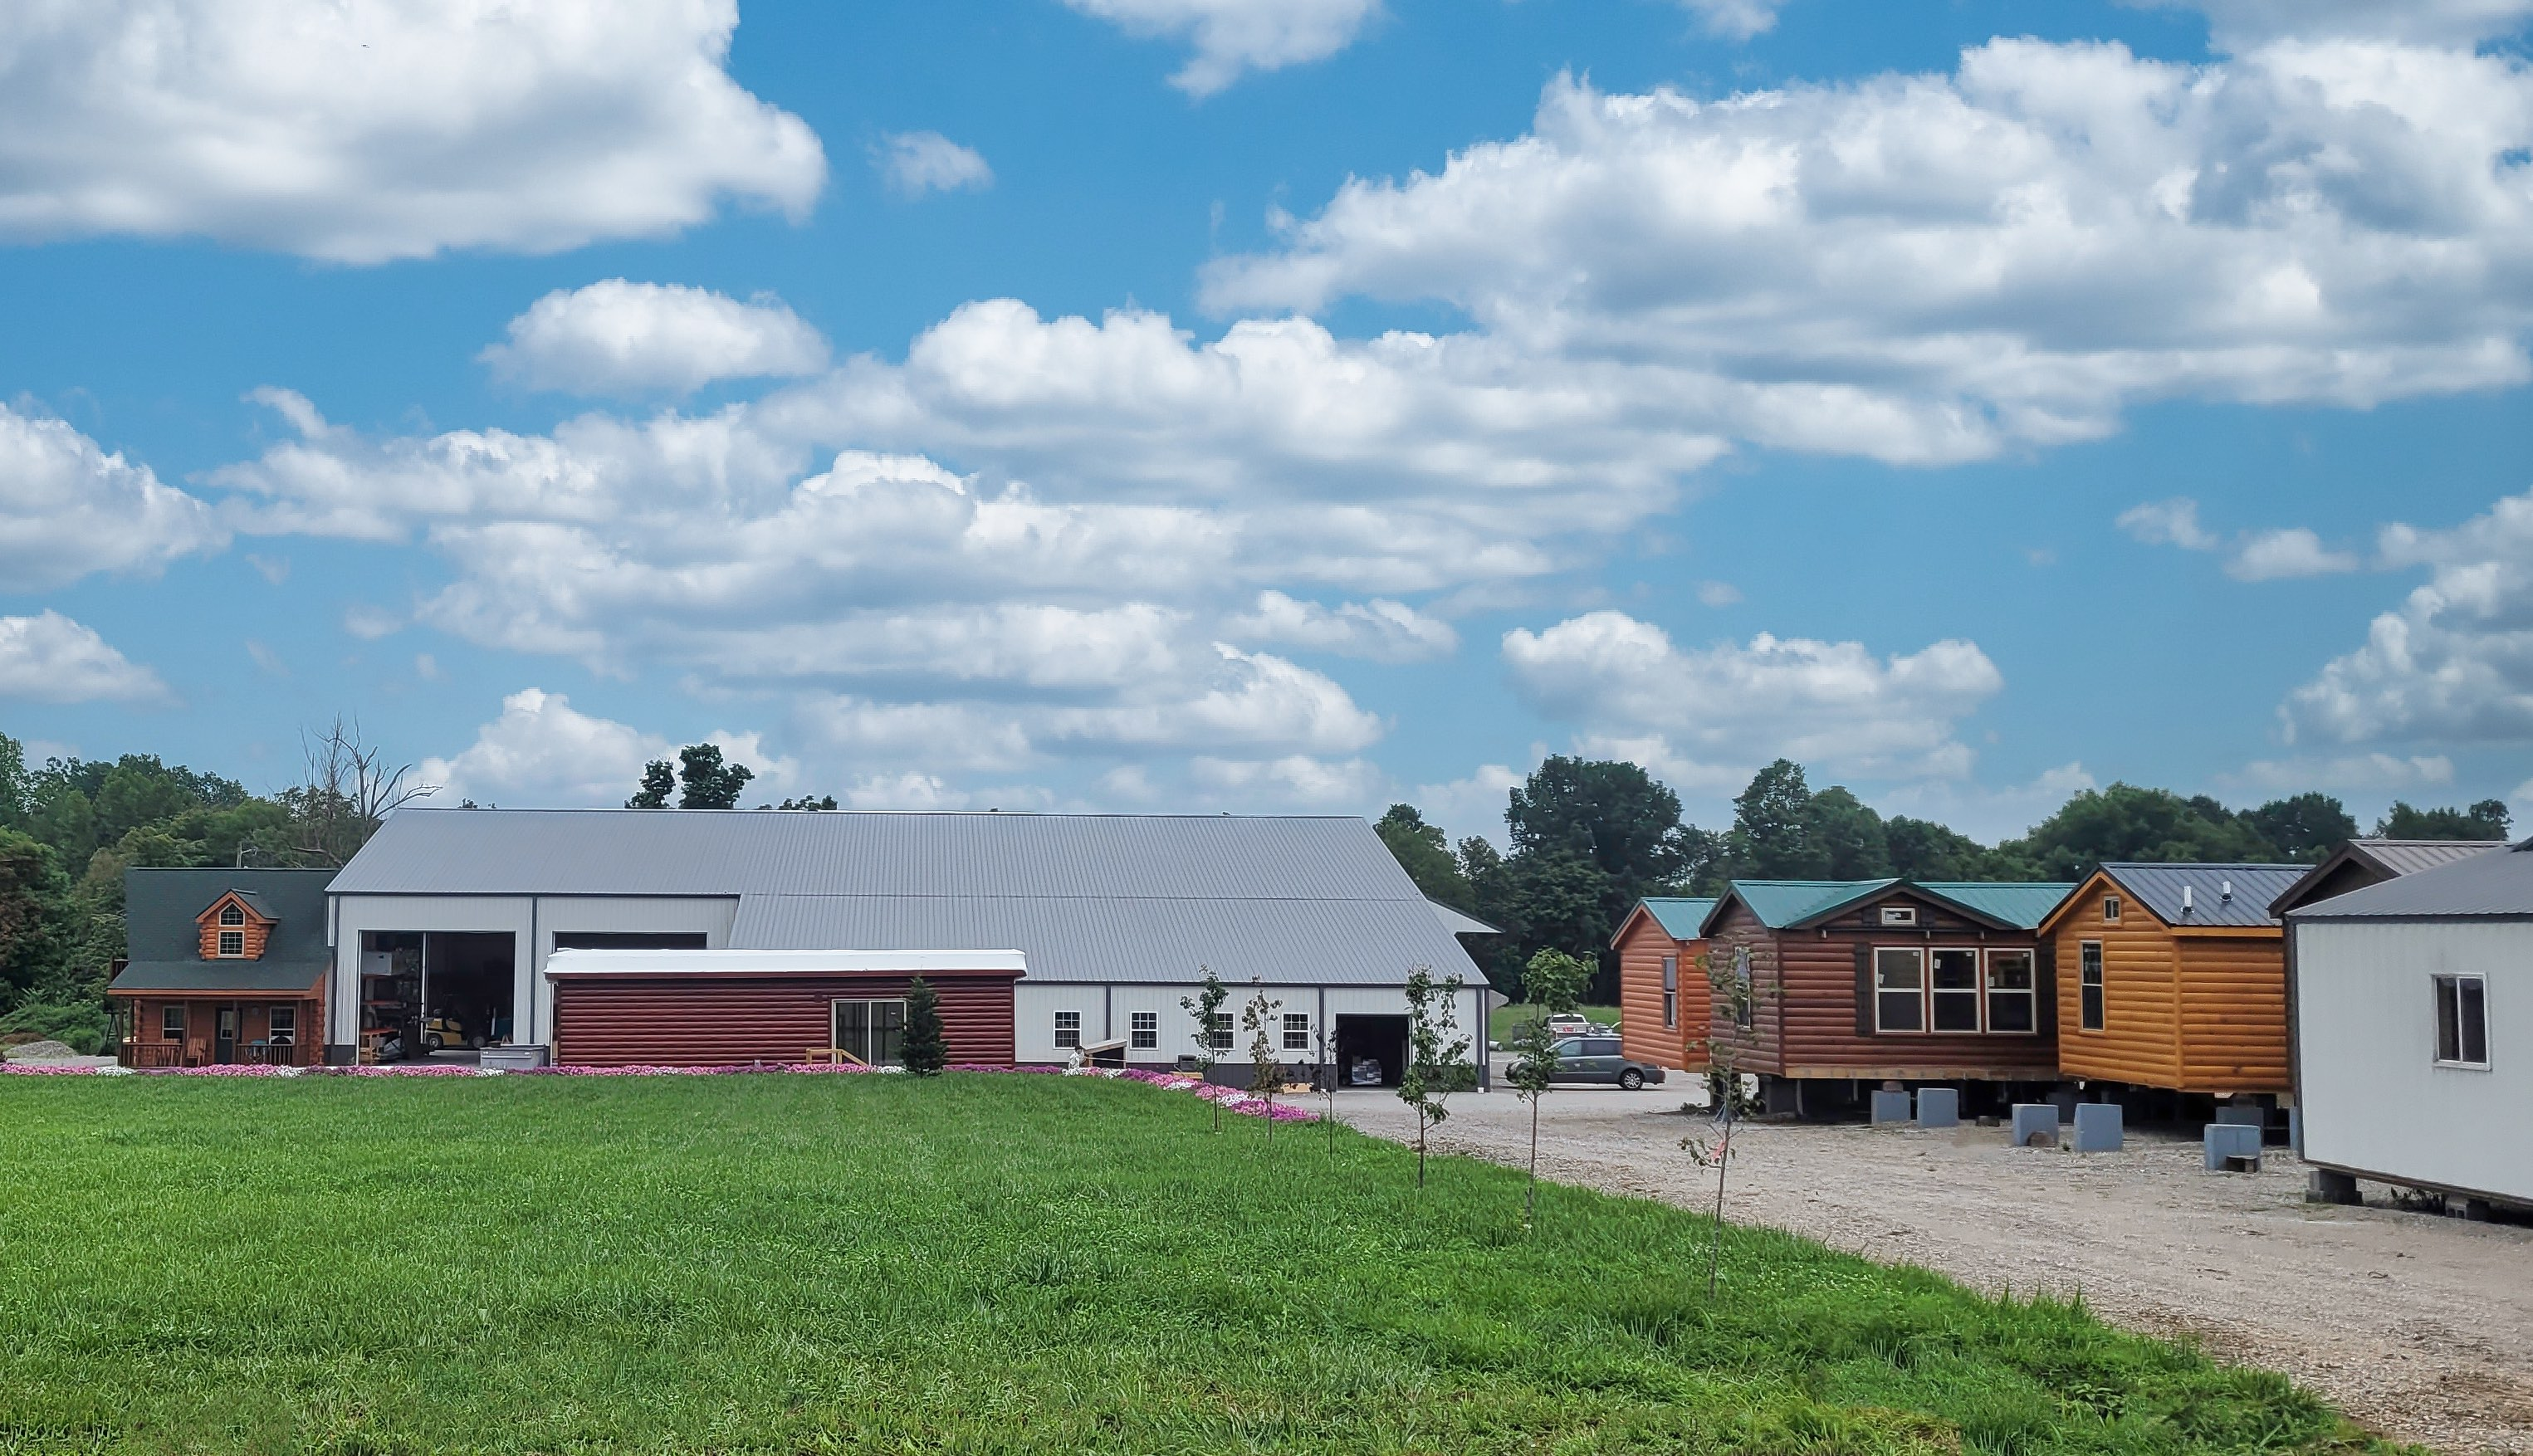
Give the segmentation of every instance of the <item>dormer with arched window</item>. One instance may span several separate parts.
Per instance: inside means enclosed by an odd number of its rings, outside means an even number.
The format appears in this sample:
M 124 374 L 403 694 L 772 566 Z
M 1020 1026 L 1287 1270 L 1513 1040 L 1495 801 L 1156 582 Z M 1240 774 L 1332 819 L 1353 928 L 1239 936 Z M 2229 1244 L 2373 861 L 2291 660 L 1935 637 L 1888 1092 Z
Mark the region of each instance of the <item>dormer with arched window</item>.
M 275 920 L 249 892 L 231 890 L 224 894 L 197 917 L 201 930 L 200 955 L 204 960 L 253 960 L 262 958 Z

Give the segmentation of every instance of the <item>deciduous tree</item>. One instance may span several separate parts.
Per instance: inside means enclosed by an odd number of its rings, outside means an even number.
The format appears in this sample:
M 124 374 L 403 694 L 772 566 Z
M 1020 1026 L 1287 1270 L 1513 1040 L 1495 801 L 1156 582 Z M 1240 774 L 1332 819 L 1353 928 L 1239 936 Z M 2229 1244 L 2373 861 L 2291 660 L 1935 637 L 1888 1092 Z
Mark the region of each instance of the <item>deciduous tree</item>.
M 1191 1019 L 1198 1049 L 1195 1060 L 1200 1071 L 1208 1077 L 1216 1061 L 1215 1034 L 1228 1019 L 1221 1010 L 1230 995 L 1222 980 L 1208 966 L 1200 965 L 1200 988 L 1195 996 L 1181 998 L 1182 1007 Z M 1213 1100 L 1213 1132 L 1220 1132 L 1220 1103 Z
M 1250 1034 L 1249 1050 L 1252 1066 L 1251 1092 L 1266 1099 L 1266 1139 L 1271 1141 L 1273 1122 L 1273 1097 L 1281 1078 L 1275 1040 L 1275 1018 L 1282 1005 L 1280 999 L 1270 999 L 1253 979 L 1254 993 L 1241 1012 L 1241 1024 Z
M 1418 966 L 1409 975 L 1405 989 L 1409 1009 L 1408 1057 L 1397 1095 L 1414 1110 L 1417 1118 L 1418 1188 L 1425 1187 L 1428 1132 L 1447 1119 L 1447 1097 L 1469 1084 L 1471 1041 L 1459 1032 L 1456 1017 L 1457 996 L 1463 988 L 1464 979 L 1455 973 L 1437 981 L 1429 967 Z
M 1549 1089 L 1558 1068 L 1557 1035 L 1548 1027 L 1549 1017 L 1572 1012 L 1594 967 L 1578 958 L 1552 949 L 1539 951 L 1524 969 L 1523 981 L 1529 1002 L 1540 1009 L 1539 1015 L 1518 1024 L 1511 1040 L 1515 1058 L 1507 1070 L 1507 1077 L 1530 1110 L 1530 1135 L 1524 1226 L 1530 1229 L 1535 1221 L 1537 1145 L 1540 1100 Z
M 2508 836 L 2510 817 L 2505 802 L 2489 798 L 2472 804 L 2468 809 L 2441 808 L 2421 809 L 2397 800 L 2375 827 L 2376 838 L 2461 841 L 2504 840 Z

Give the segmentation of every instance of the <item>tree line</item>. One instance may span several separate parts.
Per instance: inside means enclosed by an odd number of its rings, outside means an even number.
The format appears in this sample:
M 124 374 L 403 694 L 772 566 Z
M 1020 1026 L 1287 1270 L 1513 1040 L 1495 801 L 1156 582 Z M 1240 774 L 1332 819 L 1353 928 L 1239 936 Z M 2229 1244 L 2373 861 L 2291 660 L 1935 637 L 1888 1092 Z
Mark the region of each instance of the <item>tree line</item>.
M 1758 772 L 1738 797 L 1731 826 L 1711 831 L 1683 821 L 1677 793 L 1632 763 L 1551 756 L 1508 795 L 1504 851 L 1481 836 L 1453 844 L 1410 803 L 1392 804 L 1375 827 L 1425 895 L 1502 928 L 1475 952 L 1495 987 L 1518 998 L 1522 969 L 1542 950 L 1560 950 L 1596 962 L 1589 1000 L 1615 1003 L 1617 964 L 1608 940 L 1638 900 L 1648 896 L 1711 896 L 1735 878 L 1845 880 L 1896 877 L 1929 881 L 2073 881 L 2103 861 L 2316 863 L 2360 829 L 2338 797 L 2312 791 L 2234 810 L 2214 798 L 2118 783 L 2078 792 L 2022 837 L 1989 845 L 1929 819 L 1882 815 L 1842 786 L 1813 790 L 1801 766 L 1781 758 Z M 2372 829 L 2376 837 L 2494 841 L 2507 837 L 2506 804 L 2490 798 L 2463 808 L 2422 808 L 2398 801 Z

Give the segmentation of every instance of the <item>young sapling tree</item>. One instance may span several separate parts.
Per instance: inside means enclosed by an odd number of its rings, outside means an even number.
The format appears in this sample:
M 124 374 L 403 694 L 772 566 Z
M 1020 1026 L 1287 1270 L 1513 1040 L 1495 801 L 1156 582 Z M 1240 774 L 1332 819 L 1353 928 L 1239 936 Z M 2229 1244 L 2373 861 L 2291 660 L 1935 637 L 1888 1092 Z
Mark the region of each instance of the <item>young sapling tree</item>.
M 1709 954 L 1701 953 L 1698 965 L 1717 992 L 1711 1005 L 1719 1005 L 1731 1016 L 1731 1034 L 1716 1034 L 1711 1011 L 1709 1021 L 1709 1089 L 1716 1129 L 1713 1137 L 1685 1136 L 1679 1143 L 1700 1169 L 1714 1168 L 1718 1181 L 1711 1235 L 1708 1296 L 1713 1301 L 1718 1287 L 1727 1175 L 1733 1132 L 1741 1096 L 1738 1069 L 1738 1033 L 1750 1025 L 1751 985 L 1746 973 L 1746 961 L 1737 957 L 1736 971 L 1728 975 L 1714 969 Z
M 1251 1033 L 1249 1050 L 1252 1067 L 1252 1093 L 1264 1097 L 1266 1105 L 1266 1139 L 1271 1142 L 1275 1091 L 1281 1077 L 1273 1032 L 1276 1015 L 1282 1005 L 1282 1001 L 1268 998 L 1263 988 L 1258 988 L 1243 1009 L 1240 1019 L 1242 1027 Z M 1260 983 L 1253 979 L 1253 988 Z
M 1446 1097 L 1466 1086 L 1473 1077 L 1468 1063 L 1471 1044 L 1467 1036 L 1457 1034 L 1456 1000 L 1465 982 L 1456 973 L 1437 981 L 1429 967 L 1419 966 L 1411 973 L 1405 986 L 1409 1009 L 1408 1058 L 1397 1095 L 1417 1113 L 1418 1188 L 1425 1188 L 1429 1130 L 1447 1119 Z
M 1324 1022 L 1315 1033 L 1324 1101 L 1324 1119 L 1329 1155 L 1333 1157 L 1336 1143 L 1335 1136 L 1334 1098 L 1339 1074 L 1337 1069 L 1333 1044 L 1327 1027 Z
M 1538 1122 L 1540 1100 L 1549 1089 L 1560 1064 L 1556 1047 L 1559 1038 L 1549 1029 L 1549 1018 L 1573 1011 L 1593 971 L 1591 963 L 1560 950 L 1544 949 L 1533 957 L 1521 974 L 1524 997 L 1539 1010 L 1539 1015 L 1517 1025 L 1509 1044 L 1516 1056 L 1506 1073 L 1519 1097 L 1530 1105 L 1530 1136 L 1528 1182 L 1525 1197 L 1524 1229 L 1532 1228 L 1535 1217 Z
M 946 1044 L 937 994 L 927 981 L 918 976 L 909 984 L 907 998 L 907 1018 L 902 1046 L 903 1062 L 908 1072 L 918 1077 L 938 1075 L 946 1064 Z
M 1227 1031 L 1228 1018 L 1221 1010 L 1230 992 L 1208 966 L 1200 965 L 1201 983 L 1197 996 L 1182 998 L 1182 1006 L 1192 1019 L 1198 1049 L 1195 1060 L 1201 1073 L 1208 1076 L 1215 1064 L 1216 1034 Z M 1220 1103 L 1213 1100 L 1213 1132 L 1220 1132 Z

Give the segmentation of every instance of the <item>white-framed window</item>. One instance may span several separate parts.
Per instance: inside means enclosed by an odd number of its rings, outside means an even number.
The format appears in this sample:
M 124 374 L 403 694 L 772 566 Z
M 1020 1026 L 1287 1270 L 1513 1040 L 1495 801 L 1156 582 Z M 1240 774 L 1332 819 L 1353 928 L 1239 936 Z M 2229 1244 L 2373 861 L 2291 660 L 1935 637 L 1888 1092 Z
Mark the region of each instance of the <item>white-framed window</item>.
M 904 999 L 842 999 L 832 1002 L 832 1045 L 847 1052 L 870 1066 L 902 1066 L 906 1006 Z
M 296 1007 L 286 1005 L 270 1007 L 267 1012 L 267 1040 L 276 1045 L 289 1044 L 295 1040 L 296 1028 Z
M 1737 946 L 1735 950 L 1734 972 L 1734 1020 L 1737 1029 L 1747 1030 L 1752 1026 L 1754 992 L 1750 954 L 1748 946 Z
M 2440 1065 L 2483 1069 L 2490 1066 L 2487 1030 L 2485 978 L 2478 975 L 2439 975 L 2434 977 L 2438 1041 L 2436 1060 Z
M 1918 923 L 1917 908 L 1910 905 L 1886 905 L 1881 907 L 1880 923 L 1886 926 L 1903 927 L 1914 926 Z
M 1282 1049 L 1288 1051 L 1308 1051 L 1310 1047 L 1310 1016 L 1302 1013 L 1284 1013 L 1281 1023 Z
M 1997 950 L 1987 953 L 1986 1001 L 1986 1025 L 1989 1032 L 2020 1033 L 2036 1030 L 2036 985 L 2033 952 Z
M 1661 992 L 1662 1023 L 1667 1028 L 1677 1026 L 1678 1009 L 1677 987 L 1679 961 L 1678 955 L 1667 955 L 1661 958 Z
M 218 923 L 223 926 L 242 926 L 246 923 L 243 909 L 232 902 L 221 907 L 218 917 Z
M 244 935 L 243 930 L 224 929 L 217 932 L 216 943 L 216 956 L 220 958 L 242 958 L 245 954 Z
M 1055 1011 L 1053 1015 L 1053 1044 L 1059 1050 L 1079 1048 L 1082 1044 L 1082 1013 L 1078 1011 Z
M 161 1033 L 162 1040 L 182 1040 L 186 1033 L 186 1006 L 182 1003 L 167 1003 L 162 1007 Z
M 1130 1014 L 1130 1042 L 1134 1049 L 1156 1049 L 1158 1037 L 1158 1013 L 1151 1011 L 1138 1011 Z
M 1970 948 L 1944 947 L 1930 949 L 1929 1001 L 1929 1030 L 1947 1033 L 1975 1033 L 1981 1030 L 1981 982 L 1978 951 Z
M 1230 1051 L 1234 1045 L 1233 1016 L 1228 1013 L 1212 1013 L 1209 1019 L 1208 1044 L 1211 1051 Z
M 2103 897 L 2102 905 L 2102 919 L 2104 923 L 2118 923 L 2121 919 L 2123 906 L 2120 897 L 2113 895 Z
M 2102 1031 L 2105 1021 L 2105 1005 L 2103 963 L 2103 944 L 2098 941 L 2084 941 L 2080 947 L 2080 1028 L 2089 1031 Z
M 1918 1032 L 1924 1030 L 1924 951 L 1917 947 L 1896 948 L 1884 947 L 1873 950 L 1876 1030 L 1884 1032 Z

